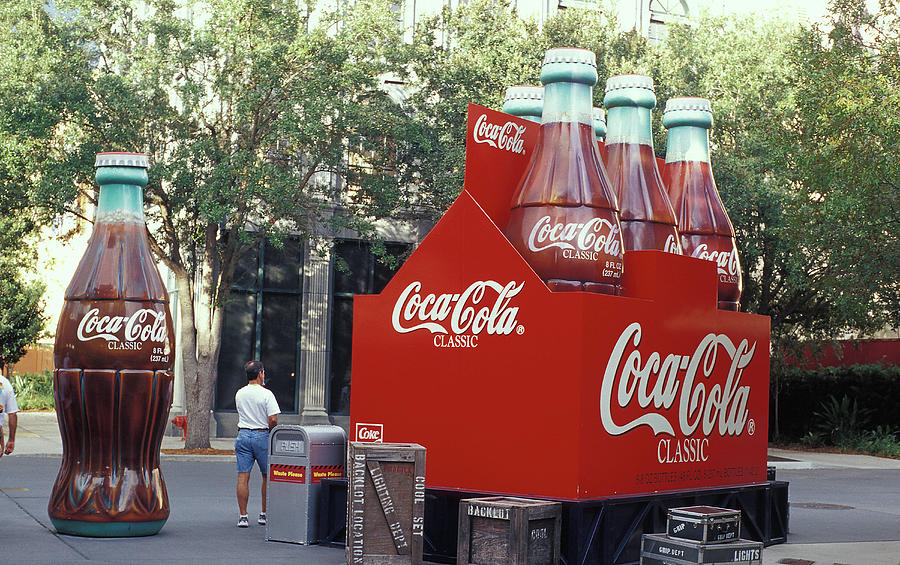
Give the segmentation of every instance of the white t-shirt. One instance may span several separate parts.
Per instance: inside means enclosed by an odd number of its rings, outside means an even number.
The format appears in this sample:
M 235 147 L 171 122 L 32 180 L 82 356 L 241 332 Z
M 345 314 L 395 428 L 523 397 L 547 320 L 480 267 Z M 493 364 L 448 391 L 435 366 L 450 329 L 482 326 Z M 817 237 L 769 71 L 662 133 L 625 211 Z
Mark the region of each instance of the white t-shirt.
M 4 377 L 0 376 L 0 426 L 4 425 L 6 418 L 6 414 L 17 413 L 19 410 L 14 392 L 11 383 Z
M 235 396 L 236 407 L 239 415 L 238 428 L 261 429 L 268 429 L 268 416 L 281 413 L 273 393 L 261 385 L 249 384 L 238 390 Z

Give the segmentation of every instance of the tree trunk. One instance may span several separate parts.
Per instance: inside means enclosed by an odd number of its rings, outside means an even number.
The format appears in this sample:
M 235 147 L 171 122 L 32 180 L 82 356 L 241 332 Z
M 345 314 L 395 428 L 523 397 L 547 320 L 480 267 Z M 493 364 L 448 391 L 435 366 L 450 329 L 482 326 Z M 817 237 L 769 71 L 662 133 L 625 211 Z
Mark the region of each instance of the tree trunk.
M 203 409 L 199 400 L 199 370 L 197 358 L 197 331 L 193 297 L 193 287 L 189 272 L 185 270 L 177 270 L 175 274 L 179 290 L 181 354 L 185 392 L 185 407 L 187 422 L 185 448 L 189 449 L 209 447 L 209 408 Z
M 213 223 L 207 223 L 205 231 L 205 240 L 203 246 L 203 260 L 200 270 L 200 289 L 196 311 L 192 310 L 192 320 L 196 320 L 193 349 L 189 352 L 184 348 L 185 356 L 189 353 L 193 363 L 193 370 L 189 376 L 185 368 L 185 375 L 187 423 L 188 427 L 185 448 L 189 449 L 210 447 L 209 433 L 213 396 L 217 374 L 217 367 L 221 338 L 221 325 L 223 309 L 221 301 L 217 300 L 217 273 L 218 255 L 217 250 L 218 226 Z

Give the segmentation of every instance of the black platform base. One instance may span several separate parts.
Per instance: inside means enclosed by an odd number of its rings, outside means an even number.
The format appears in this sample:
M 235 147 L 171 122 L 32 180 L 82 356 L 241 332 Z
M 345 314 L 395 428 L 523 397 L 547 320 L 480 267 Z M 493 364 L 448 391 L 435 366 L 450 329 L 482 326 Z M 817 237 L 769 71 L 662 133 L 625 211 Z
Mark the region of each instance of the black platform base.
M 770 481 L 760 485 L 576 502 L 562 501 L 563 507 L 561 550 L 563 565 L 637 565 L 639 561 L 641 535 L 647 533 L 665 533 L 667 509 L 675 507 L 706 505 L 741 510 L 741 538 L 763 542 L 767 546 L 785 542 L 789 524 L 788 482 Z M 458 512 L 460 499 L 486 496 L 490 494 L 428 489 L 426 493 L 425 518 L 425 556 L 427 560 L 444 563 L 456 563 Z M 347 480 L 323 480 L 321 511 L 319 517 L 319 531 L 323 533 L 321 544 L 344 546 Z

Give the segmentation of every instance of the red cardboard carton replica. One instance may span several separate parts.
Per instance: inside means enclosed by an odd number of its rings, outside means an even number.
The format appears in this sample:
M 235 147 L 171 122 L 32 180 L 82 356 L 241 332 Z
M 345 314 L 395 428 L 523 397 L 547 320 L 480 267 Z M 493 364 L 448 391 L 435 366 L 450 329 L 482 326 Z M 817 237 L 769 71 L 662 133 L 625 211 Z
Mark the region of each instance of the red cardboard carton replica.
M 572 500 L 761 483 L 766 481 L 769 353 L 769 318 L 717 309 L 717 277 L 715 263 L 657 251 L 630 252 L 625 255 L 626 288 L 623 297 L 580 292 L 551 292 L 504 237 L 501 229 L 508 217 L 510 198 L 534 144 L 539 125 L 476 105 L 469 105 L 465 189 L 380 295 L 356 296 L 354 306 L 351 414 L 351 437 L 357 441 L 416 442 L 426 447 L 429 460 L 427 486 L 432 488 Z M 366 438 L 356 436 L 356 429 L 364 429 Z

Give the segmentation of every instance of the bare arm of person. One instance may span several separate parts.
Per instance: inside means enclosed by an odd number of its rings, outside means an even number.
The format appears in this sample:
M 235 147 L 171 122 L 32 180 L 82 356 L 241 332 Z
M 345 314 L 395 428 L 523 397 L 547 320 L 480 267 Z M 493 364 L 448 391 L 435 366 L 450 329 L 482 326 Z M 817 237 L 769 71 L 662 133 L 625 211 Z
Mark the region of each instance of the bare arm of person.
M 4 448 L 3 453 L 8 455 L 14 451 L 16 431 L 17 425 L 17 413 L 9 413 L 8 417 L 9 437 Z

